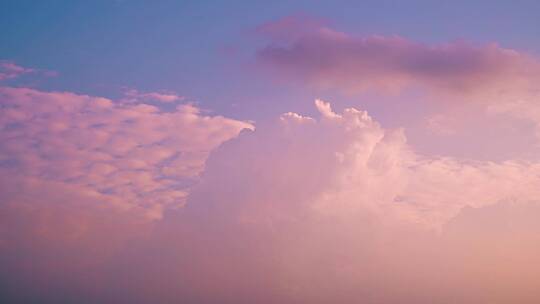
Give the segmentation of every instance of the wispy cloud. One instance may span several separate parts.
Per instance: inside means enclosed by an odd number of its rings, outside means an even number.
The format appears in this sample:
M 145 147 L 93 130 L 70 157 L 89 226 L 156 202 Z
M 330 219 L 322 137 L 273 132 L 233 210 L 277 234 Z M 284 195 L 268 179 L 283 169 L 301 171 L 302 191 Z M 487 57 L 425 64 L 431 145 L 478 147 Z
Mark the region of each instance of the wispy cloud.
M 124 101 L 132 102 L 136 102 L 140 101 L 151 102 L 172 103 L 184 100 L 184 96 L 180 96 L 172 92 L 148 92 L 142 93 L 135 89 L 129 89 L 124 93 L 125 97 Z
M 54 77 L 59 74 L 55 71 L 45 70 L 23 67 L 11 61 L 4 60 L 0 60 L 0 81 L 4 81 L 8 80 L 15 79 L 26 74 L 36 74 L 47 77 Z
M 3 60 L 4 61 L 0 61 L 0 81 L 17 78 L 17 77 L 21 75 L 35 72 L 35 70 L 34 69 L 26 68 L 19 66 L 12 62 Z

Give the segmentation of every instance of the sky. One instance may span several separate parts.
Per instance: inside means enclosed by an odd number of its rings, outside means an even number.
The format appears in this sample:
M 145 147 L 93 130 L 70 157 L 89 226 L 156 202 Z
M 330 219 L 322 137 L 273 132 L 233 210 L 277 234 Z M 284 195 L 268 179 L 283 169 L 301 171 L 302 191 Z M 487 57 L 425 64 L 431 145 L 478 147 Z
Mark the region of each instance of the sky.
M 6 303 L 414 303 L 539 303 L 540 278 L 540 4 L 536 1 L 222 1 L 4 1 L 0 5 L 0 299 Z

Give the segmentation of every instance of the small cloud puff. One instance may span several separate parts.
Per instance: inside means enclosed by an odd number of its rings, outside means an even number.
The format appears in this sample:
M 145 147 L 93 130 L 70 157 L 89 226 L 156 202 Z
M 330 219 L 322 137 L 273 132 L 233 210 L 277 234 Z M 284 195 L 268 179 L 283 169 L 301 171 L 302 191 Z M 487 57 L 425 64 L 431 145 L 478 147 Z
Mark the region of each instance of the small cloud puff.
M 132 102 L 142 101 L 145 102 L 171 103 L 184 100 L 185 97 L 177 95 L 177 94 L 169 92 L 154 92 L 142 93 L 134 89 L 130 89 L 125 92 L 125 101 Z
M 26 68 L 19 66 L 12 62 L 2 60 L 4 61 L 0 61 L 0 81 L 17 78 L 19 76 L 24 74 L 36 72 L 35 71 L 34 69 Z
M 59 73 L 55 71 L 43 70 L 23 67 L 18 65 L 11 61 L 4 60 L 0 60 L 0 81 L 4 81 L 14 79 L 26 74 L 36 74 L 47 77 L 56 77 Z

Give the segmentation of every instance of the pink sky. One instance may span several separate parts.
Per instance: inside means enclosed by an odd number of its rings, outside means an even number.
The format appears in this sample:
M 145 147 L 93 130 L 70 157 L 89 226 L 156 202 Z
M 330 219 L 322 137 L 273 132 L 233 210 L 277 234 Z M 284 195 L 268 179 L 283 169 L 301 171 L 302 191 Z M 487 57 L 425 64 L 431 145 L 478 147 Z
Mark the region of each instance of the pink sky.
M 293 85 L 322 96 L 330 90 L 347 99 L 359 99 L 352 107 L 335 100 L 314 99 L 306 112 L 296 111 L 298 102 L 290 99 L 291 111 L 256 121 L 218 113 L 174 91 L 124 88 L 116 98 L 40 88 L 27 74 L 40 78 L 51 76 L 42 70 L 8 61 L 0 61 L 0 269 L 1 297 L 40 303 L 82 300 L 89 303 L 539 303 L 540 276 L 540 105 L 539 101 L 540 61 L 533 54 L 497 45 L 462 41 L 432 44 L 397 36 L 345 33 L 327 26 L 323 20 L 294 16 L 260 25 L 255 31 L 267 41 L 254 52 L 256 72 L 279 88 Z M 376 109 L 391 113 L 396 99 L 420 110 L 402 113 L 410 124 L 389 127 L 363 107 L 362 100 L 366 95 L 381 96 Z M 466 158 L 438 145 L 442 141 L 473 150 Z M 427 102 L 410 100 L 411 92 L 419 93 Z M 469 146 L 495 149 L 487 154 Z

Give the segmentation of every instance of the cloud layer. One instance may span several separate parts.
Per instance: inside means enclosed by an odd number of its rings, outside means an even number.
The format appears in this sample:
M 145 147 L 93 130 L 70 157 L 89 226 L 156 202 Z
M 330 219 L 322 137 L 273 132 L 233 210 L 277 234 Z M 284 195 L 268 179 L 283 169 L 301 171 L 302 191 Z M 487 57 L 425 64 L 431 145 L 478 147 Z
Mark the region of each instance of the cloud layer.
M 1 294 L 11 299 L 57 303 L 59 299 L 91 303 L 170 303 L 174 302 L 193 303 L 446 303 L 450 300 L 459 303 L 535 303 L 539 300 L 536 289 L 540 251 L 538 216 L 540 197 L 540 164 L 523 162 L 481 162 L 419 155 L 407 143 L 403 131 L 385 129 L 364 111 L 351 108 L 336 113 L 325 101 L 317 100 L 318 119 L 290 112 L 224 143 L 250 124 L 218 117 L 201 116 L 192 106 L 181 106 L 171 114 L 147 105 L 115 104 L 110 100 L 66 93 L 49 93 L 28 89 L 3 88 L 3 135 L 2 196 L 0 235 Z M 162 220 L 146 222 L 135 208 L 107 208 L 112 204 L 155 204 L 161 193 L 174 200 L 177 188 L 150 178 L 140 182 L 137 174 L 162 172 L 168 162 L 150 162 L 168 157 L 166 149 L 197 154 L 171 169 L 175 181 L 190 179 L 204 169 L 199 182 L 191 188 L 184 208 L 167 208 Z M 132 185 L 117 188 L 126 191 L 101 190 L 102 180 L 108 185 L 118 185 L 116 174 L 126 169 Z M 152 155 L 151 160 L 142 159 L 144 170 L 119 167 L 125 161 L 141 155 Z M 83 169 L 108 160 L 116 171 L 96 173 Z M 134 146 L 114 138 L 116 134 L 138 142 Z M 25 106 L 25 124 L 16 124 L 22 114 L 15 110 Z M 105 139 L 94 135 L 102 128 L 107 130 Z M 86 166 L 70 165 L 87 159 Z M 203 167 L 207 153 L 213 151 Z M 158 131 L 167 129 L 166 136 Z

